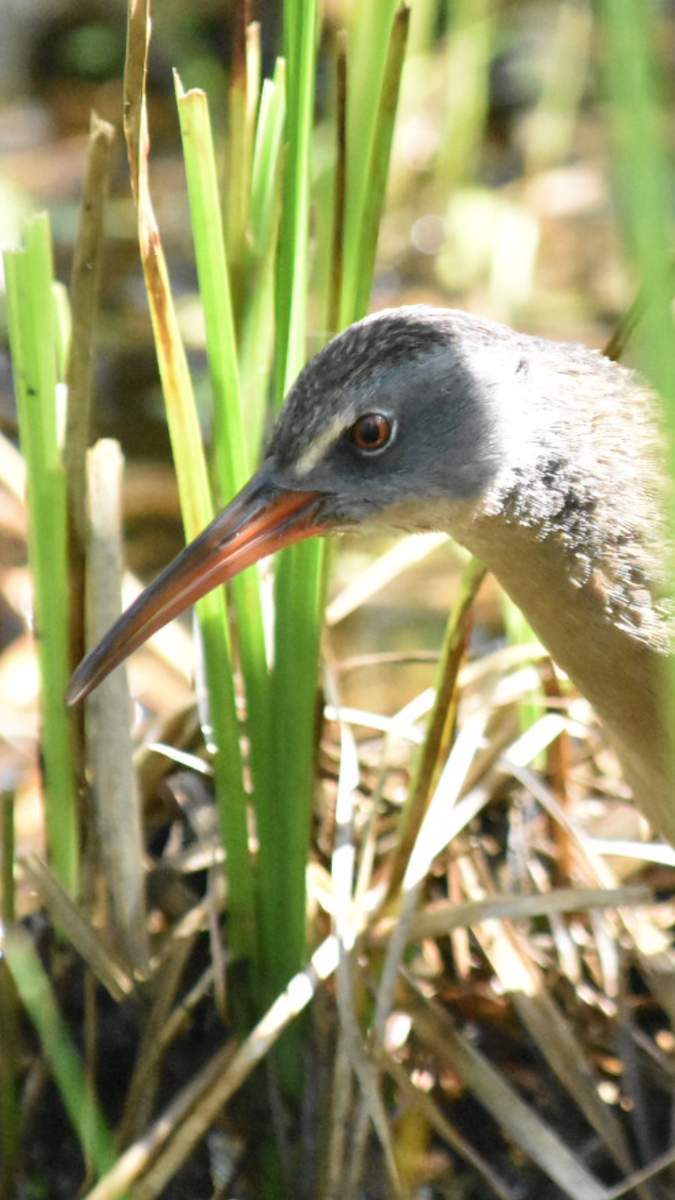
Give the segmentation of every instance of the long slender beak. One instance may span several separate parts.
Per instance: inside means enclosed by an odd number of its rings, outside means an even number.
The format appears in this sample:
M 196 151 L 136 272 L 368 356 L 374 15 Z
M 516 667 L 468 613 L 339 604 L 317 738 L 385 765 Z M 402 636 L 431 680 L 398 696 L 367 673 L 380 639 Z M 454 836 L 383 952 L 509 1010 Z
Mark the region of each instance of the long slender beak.
M 296 492 L 280 487 L 271 480 L 272 466 L 269 461 L 204 531 L 181 552 L 121 616 L 94 650 L 84 658 L 72 676 L 66 697 L 67 704 L 73 705 L 85 697 L 118 665 L 153 634 L 212 589 L 269 554 L 297 541 L 328 531 L 328 525 L 322 525 L 319 518 L 321 495 L 315 492 Z

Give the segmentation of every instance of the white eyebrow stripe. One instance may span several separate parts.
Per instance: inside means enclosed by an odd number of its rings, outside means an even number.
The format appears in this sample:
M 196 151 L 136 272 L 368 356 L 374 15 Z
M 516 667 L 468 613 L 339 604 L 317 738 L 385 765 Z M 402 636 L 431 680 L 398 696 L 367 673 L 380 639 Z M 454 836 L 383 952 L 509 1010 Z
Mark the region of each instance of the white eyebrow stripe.
M 349 426 L 343 419 L 336 418 L 328 428 L 321 431 L 293 466 L 293 475 L 297 478 L 301 478 L 309 472 L 314 467 L 327 451 L 340 437 Z

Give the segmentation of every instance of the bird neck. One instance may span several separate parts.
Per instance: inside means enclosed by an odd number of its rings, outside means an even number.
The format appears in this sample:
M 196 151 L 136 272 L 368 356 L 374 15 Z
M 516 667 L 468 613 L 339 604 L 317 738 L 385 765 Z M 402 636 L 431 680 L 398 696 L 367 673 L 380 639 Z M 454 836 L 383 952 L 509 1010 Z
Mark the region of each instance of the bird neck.
M 603 548 L 595 544 L 591 553 L 568 538 L 568 523 L 532 525 L 507 507 L 498 514 L 485 510 L 452 522 L 451 533 L 493 571 L 510 597 L 522 610 L 536 634 L 578 689 L 588 698 L 604 722 L 622 760 L 626 775 L 655 828 L 675 840 L 675 812 L 672 803 L 670 738 L 667 731 L 662 678 L 669 636 L 667 617 L 659 601 L 646 584 L 644 569 L 631 578 L 631 559 L 617 558 L 617 544 Z

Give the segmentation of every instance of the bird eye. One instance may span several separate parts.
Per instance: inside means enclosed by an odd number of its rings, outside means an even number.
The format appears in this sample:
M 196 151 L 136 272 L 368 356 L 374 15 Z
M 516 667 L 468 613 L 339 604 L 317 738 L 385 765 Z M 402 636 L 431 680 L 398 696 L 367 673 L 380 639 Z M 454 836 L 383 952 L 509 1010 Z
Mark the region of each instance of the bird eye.
M 358 419 L 351 429 L 351 438 L 360 451 L 371 452 L 382 450 L 389 442 L 393 432 L 393 424 L 388 417 L 380 413 L 368 413 Z

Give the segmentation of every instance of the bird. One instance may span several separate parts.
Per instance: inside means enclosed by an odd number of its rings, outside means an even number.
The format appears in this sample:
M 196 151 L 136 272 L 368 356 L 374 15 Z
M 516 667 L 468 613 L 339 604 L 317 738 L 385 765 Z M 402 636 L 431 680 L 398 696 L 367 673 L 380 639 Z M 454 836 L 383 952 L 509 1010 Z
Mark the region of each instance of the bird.
M 664 675 L 671 647 L 673 623 L 668 593 L 669 547 L 657 396 L 639 374 L 582 345 L 552 342 L 458 310 L 416 304 L 375 312 L 338 334 L 307 364 L 288 393 L 258 472 L 236 497 L 129 608 L 74 673 L 67 699 L 77 703 L 150 635 L 210 589 L 277 549 L 308 537 L 375 528 L 446 532 L 483 562 L 523 612 L 540 641 L 598 713 L 616 750 L 636 803 L 656 831 L 675 845 L 675 779 Z

